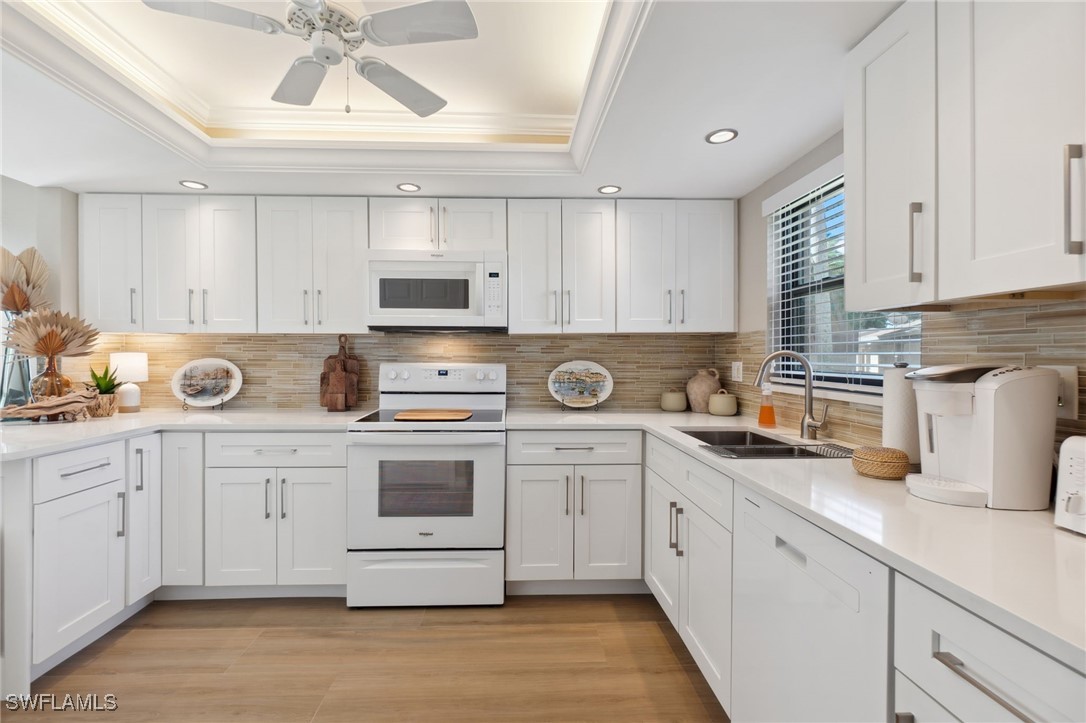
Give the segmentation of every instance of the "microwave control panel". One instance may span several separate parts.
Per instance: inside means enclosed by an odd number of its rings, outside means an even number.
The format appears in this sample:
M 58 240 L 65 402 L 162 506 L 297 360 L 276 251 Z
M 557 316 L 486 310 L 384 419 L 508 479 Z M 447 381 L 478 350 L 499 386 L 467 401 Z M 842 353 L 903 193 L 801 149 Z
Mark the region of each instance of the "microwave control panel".
M 485 306 L 484 313 L 487 326 L 507 326 L 507 319 L 505 308 L 506 304 L 505 300 L 506 292 L 504 277 L 504 264 L 494 263 L 485 263 L 484 268 L 484 302 Z

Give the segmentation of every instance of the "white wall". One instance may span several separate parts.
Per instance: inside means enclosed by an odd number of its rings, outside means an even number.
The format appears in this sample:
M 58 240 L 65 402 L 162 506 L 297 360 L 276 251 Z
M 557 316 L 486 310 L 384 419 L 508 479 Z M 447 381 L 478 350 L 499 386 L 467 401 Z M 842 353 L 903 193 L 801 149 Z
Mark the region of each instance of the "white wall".
M 0 176 L 0 244 L 16 255 L 30 246 L 36 247 L 49 266 L 51 274 L 47 289 L 49 298 L 56 309 L 73 314 L 78 313 L 78 250 L 77 246 L 78 195 L 62 188 L 41 188 L 30 186 L 5 176 Z
M 843 132 L 839 132 L 785 169 L 739 200 L 739 332 L 764 331 L 767 325 L 767 221 L 762 215 L 762 201 L 802 178 L 843 153 Z

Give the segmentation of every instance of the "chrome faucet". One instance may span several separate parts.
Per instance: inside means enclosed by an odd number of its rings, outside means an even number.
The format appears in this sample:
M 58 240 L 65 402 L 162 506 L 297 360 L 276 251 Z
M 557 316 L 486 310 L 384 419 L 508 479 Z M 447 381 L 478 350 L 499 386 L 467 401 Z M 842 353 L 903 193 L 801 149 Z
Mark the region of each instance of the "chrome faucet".
M 794 358 L 800 363 L 804 371 L 804 412 L 800 425 L 800 438 L 814 440 L 825 422 L 828 411 L 828 404 L 824 404 L 822 418 L 816 421 L 813 415 L 813 371 L 809 360 L 800 353 L 789 350 L 779 350 L 766 356 L 761 365 L 754 382 L 755 386 L 761 387 L 767 371 L 775 360 L 786 357 Z

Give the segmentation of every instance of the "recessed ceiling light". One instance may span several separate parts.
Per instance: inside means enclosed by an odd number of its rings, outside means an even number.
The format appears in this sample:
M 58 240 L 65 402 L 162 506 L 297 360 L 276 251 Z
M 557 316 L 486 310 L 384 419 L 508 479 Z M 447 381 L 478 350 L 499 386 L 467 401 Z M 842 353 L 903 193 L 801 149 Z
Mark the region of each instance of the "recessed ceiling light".
M 722 144 L 733 140 L 739 135 L 737 130 L 729 128 L 723 128 L 706 134 L 705 141 L 710 144 Z
M 421 186 L 413 183 L 401 183 L 397 185 L 397 189 L 403 192 L 407 192 L 412 193 L 417 192 L 421 190 Z
M 194 190 L 206 190 L 209 186 L 206 184 L 198 181 L 188 180 L 180 180 L 180 185 L 186 188 Z
M 614 185 L 604 185 L 597 189 L 599 193 L 607 195 L 616 194 L 622 190 L 620 186 Z

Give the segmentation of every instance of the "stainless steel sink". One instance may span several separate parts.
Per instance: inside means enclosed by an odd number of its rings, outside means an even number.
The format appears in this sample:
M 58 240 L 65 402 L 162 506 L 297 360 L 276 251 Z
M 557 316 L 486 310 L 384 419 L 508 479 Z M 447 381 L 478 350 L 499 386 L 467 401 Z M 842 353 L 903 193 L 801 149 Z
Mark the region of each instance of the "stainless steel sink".
M 845 447 L 833 444 L 824 444 L 794 443 L 777 439 L 755 432 L 743 430 L 696 430 L 678 429 L 680 431 L 705 443 L 704 447 L 709 451 L 723 457 L 735 459 L 847 458 L 852 456 L 852 451 Z
M 686 434 L 712 446 L 726 445 L 731 446 L 769 445 L 782 446 L 789 446 L 788 442 L 778 440 L 756 432 L 741 430 L 696 430 L 678 429 Z

